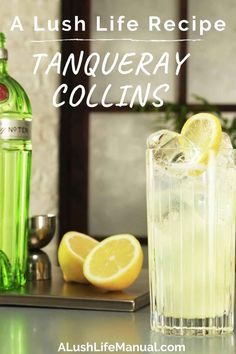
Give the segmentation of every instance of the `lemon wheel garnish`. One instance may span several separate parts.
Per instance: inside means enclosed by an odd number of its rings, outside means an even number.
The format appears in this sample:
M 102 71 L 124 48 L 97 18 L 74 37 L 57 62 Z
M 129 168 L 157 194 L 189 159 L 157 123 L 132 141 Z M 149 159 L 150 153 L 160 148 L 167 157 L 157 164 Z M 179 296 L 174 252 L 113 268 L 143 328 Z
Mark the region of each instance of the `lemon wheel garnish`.
M 59 264 L 63 273 L 64 281 L 71 281 L 83 283 L 88 283 L 87 279 L 84 276 L 83 271 L 83 267 L 84 261 L 87 256 L 92 249 L 99 243 L 91 237 L 84 234 L 72 231 L 66 233 L 63 237 L 59 246 L 58 253 L 58 258 Z
M 220 120 L 214 115 L 210 113 L 200 113 L 195 115 L 194 115 L 187 120 L 182 129 L 181 134 L 187 138 L 192 142 L 199 148 L 200 152 L 198 163 L 200 164 L 207 165 L 209 157 L 209 153 L 212 151 L 217 154 L 221 143 L 222 131 Z
M 98 287 L 109 290 L 120 290 L 128 287 L 135 281 L 139 274 L 142 266 L 143 258 L 143 252 L 140 243 L 134 236 L 127 234 L 121 234 L 108 237 L 97 245 L 88 255 L 84 263 L 84 274 L 88 281 Z

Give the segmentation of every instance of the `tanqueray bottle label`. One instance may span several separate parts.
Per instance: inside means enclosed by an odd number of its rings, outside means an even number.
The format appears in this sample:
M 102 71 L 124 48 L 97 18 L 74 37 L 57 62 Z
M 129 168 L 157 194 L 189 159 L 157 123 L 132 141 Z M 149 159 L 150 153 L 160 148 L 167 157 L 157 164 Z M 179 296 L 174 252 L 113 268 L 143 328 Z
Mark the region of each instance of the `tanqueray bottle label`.
M 2 118 L 4 119 L 0 119 L 0 141 L 1 139 L 12 140 L 10 139 L 19 140 L 31 140 L 31 121 Z

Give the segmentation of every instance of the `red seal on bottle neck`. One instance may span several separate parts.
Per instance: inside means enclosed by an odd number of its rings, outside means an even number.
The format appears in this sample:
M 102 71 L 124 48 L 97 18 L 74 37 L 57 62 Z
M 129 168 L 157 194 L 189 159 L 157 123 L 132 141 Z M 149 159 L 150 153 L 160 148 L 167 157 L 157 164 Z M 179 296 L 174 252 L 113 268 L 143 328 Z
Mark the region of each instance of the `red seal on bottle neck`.
M 0 102 L 6 100 L 8 98 L 9 94 L 8 90 L 6 86 L 2 84 L 0 84 Z

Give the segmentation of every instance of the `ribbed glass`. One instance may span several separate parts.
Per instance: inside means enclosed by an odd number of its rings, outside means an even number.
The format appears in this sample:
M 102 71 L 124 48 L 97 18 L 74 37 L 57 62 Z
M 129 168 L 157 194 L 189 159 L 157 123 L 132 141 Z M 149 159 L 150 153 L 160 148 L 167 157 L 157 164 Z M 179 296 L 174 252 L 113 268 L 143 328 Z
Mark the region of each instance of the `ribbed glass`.
M 156 164 L 154 150 L 150 149 L 147 152 L 147 193 L 148 227 L 149 268 L 150 286 L 151 312 L 151 329 L 165 334 L 184 335 L 208 335 L 221 334 L 233 331 L 234 282 L 235 272 L 235 249 L 236 169 L 233 165 L 220 166 L 215 159 L 211 159 L 205 172 L 201 174 L 187 174 L 183 176 L 178 176 L 172 171 L 167 171 Z

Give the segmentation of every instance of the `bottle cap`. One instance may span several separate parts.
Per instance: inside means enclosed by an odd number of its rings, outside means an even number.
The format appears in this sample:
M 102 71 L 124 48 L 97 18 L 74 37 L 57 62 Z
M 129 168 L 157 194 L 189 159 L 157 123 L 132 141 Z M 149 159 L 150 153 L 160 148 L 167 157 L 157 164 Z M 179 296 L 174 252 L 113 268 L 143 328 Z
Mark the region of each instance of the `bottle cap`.
M 0 33 L 0 60 L 3 59 L 7 60 L 8 58 L 8 53 L 6 47 L 5 49 L 5 44 L 6 40 L 5 36 L 1 31 Z

